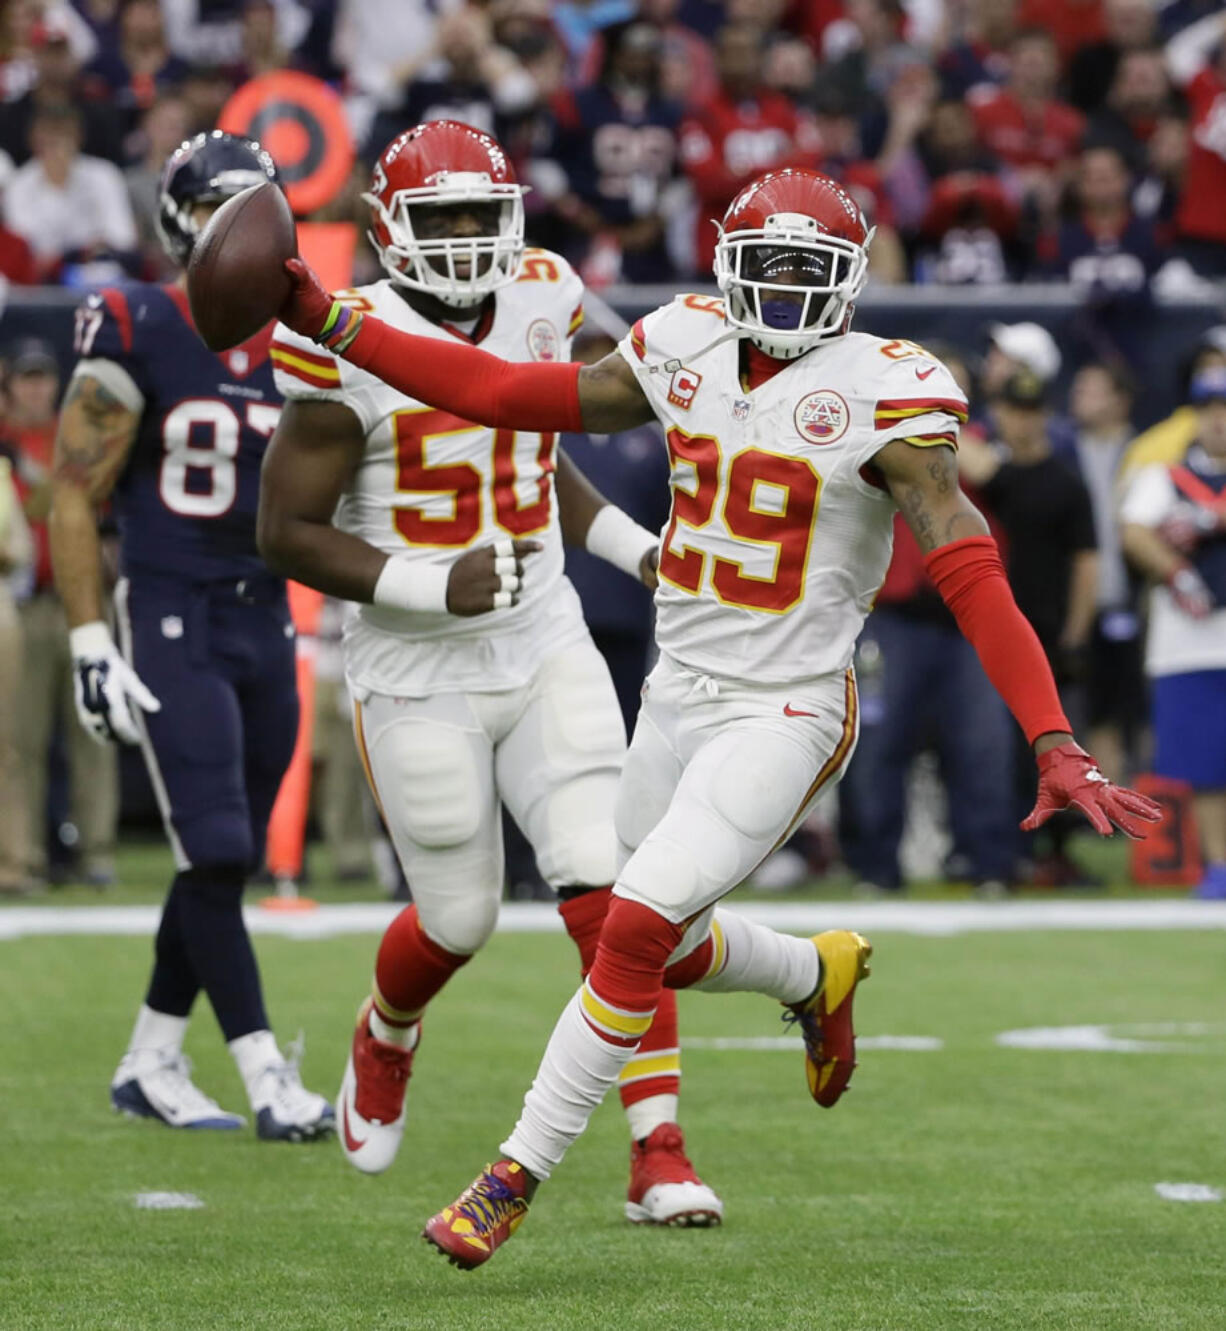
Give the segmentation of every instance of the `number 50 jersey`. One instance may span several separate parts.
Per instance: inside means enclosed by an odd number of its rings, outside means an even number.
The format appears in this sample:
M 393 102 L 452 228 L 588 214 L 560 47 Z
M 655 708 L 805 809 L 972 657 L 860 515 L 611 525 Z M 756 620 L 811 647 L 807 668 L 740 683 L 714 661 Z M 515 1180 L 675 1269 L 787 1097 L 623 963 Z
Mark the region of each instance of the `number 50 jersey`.
M 288 400 L 341 402 L 355 414 L 365 435 L 365 450 L 333 516 L 335 525 L 383 551 L 422 564 L 449 564 L 468 550 L 507 537 L 538 540 L 544 549 L 528 557 L 519 603 L 512 608 L 474 617 L 364 605 L 346 633 L 346 673 L 355 688 L 415 697 L 443 691 L 508 689 L 527 683 L 543 655 L 586 633 L 577 597 L 563 573 L 563 549 L 554 488 L 556 435 L 485 427 L 413 399 L 279 324 L 271 344 L 277 385 Z M 468 341 L 509 362 L 568 360 L 571 336 L 581 319 L 582 284 L 566 261 L 548 251 L 529 249 L 517 280 L 497 291 L 474 328 L 433 323 L 414 310 L 388 279 L 340 295 L 340 299 L 402 330 L 433 339 Z
M 891 440 L 906 439 L 920 446 L 956 445 L 958 427 L 966 418 L 966 400 L 946 368 L 916 345 L 853 332 L 803 354 L 751 392 L 740 384 L 738 338 L 712 345 L 724 330 L 722 302 L 685 294 L 638 322 L 619 346 L 665 429 L 671 467 L 672 510 L 661 548 L 656 606 L 658 646 L 685 667 L 706 674 L 763 683 L 785 683 L 844 669 L 891 558 L 894 502 L 870 466 L 876 453 Z
M 281 399 L 274 386 L 268 351 L 271 326 L 243 345 L 216 355 L 195 334 L 184 292 L 175 286 L 134 284 L 90 294 L 77 310 L 74 339 L 79 372 L 88 372 L 90 361 L 108 361 L 124 370 L 141 401 L 139 430 L 112 497 L 120 532 L 122 572 L 168 575 L 194 582 L 248 578 L 266 570 L 254 542 L 261 462 L 280 415 Z

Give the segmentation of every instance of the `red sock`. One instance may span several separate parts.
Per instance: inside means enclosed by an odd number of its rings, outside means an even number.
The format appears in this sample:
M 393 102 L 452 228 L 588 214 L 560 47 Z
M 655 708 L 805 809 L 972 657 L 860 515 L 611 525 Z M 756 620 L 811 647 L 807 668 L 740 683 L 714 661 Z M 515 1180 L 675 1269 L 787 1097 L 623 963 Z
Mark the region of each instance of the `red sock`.
M 715 947 L 713 937 L 709 935 L 693 952 L 666 968 L 664 982 L 669 990 L 686 989 L 708 974 L 714 957 Z
M 656 1012 L 663 988 L 663 975 L 668 956 L 679 943 L 684 930 L 644 905 L 614 896 L 611 901 L 586 987 L 598 1001 L 618 1013 L 645 1017 Z M 610 1042 L 638 1046 L 643 1036 L 622 1036 L 593 1024 L 593 1029 Z
M 568 933 L 578 948 L 581 964 L 581 973 L 585 978 L 594 963 L 600 934 L 612 897 L 612 887 L 602 887 L 583 892 L 559 903 L 558 909 Z
M 429 939 L 421 928 L 416 905 L 405 907 L 387 929 L 380 944 L 375 967 L 375 1004 L 381 1018 L 390 1025 L 408 1027 L 417 1020 L 429 1001 L 445 984 L 452 974 L 468 961 L 470 957 L 448 952 Z

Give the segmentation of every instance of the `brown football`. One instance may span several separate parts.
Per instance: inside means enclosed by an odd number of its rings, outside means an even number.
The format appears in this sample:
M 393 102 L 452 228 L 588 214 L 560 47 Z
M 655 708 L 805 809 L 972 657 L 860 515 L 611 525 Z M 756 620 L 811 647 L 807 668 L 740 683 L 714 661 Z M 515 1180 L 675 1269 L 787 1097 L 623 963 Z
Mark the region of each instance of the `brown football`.
M 192 315 L 199 335 L 210 349 L 219 352 L 244 342 L 275 317 L 290 290 L 290 281 L 283 262 L 297 254 L 296 228 L 289 205 L 281 189 L 270 181 L 251 187 L 228 200 L 217 210 L 195 242 L 187 271 L 187 288 Z

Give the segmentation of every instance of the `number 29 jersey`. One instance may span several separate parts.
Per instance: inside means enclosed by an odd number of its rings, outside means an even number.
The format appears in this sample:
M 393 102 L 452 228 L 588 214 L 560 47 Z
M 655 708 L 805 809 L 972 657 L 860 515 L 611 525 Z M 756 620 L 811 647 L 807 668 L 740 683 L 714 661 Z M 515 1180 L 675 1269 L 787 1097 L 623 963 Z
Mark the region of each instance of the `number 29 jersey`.
M 279 417 L 281 403 L 268 354 L 271 326 L 242 345 L 218 355 L 209 350 L 194 331 L 184 292 L 179 287 L 135 282 L 89 295 L 77 310 L 74 341 L 79 364 L 101 359 L 121 367 L 140 396 L 140 420 L 133 446 L 111 497 L 119 530 L 121 571 L 177 577 L 194 583 L 247 578 L 266 572 L 255 543 L 261 461 Z
M 365 434 L 365 451 L 333 517 L 336 525 L 388 554 L 424 564 L 450 564 L 469 549 L 506 537 L 535 539 L 544 548 L 527 559 L 521 596 L 515 607 L 473 617 L 364 605 L 346 632 L 346 671 L 350 684 L 361 690 L 420 697 L 433 692 L 513 688 L 527 682 L 543 655 L 585 632 L 577 596 L 563 575 L 563 549 L 554 488 L 556 435 L 485 427 L 415 400 L 278 324 L 271 344 L 277 384 L 287 399 L 340 402 L 356 415 Z M 528 250 L 519 279 L 498 291 L 471 332 L 425 319 L 387 279 L 339 295 L 350 307 L 370 312 L 395 328 L 432 339 L 469 341 L 508 361 L 568 360 L 571 336 L 581 321 L 582 283 L 565 260 L 545 250 Z
M 740 382 L 738 338 L 714 344 L 724 330 L 722 302 L 685 294 L 639 321 L 619 345 L 665 430 L 671 469 L 672 510 L 662 541 L 656 597 L 658 645 L 684 667 L 705 675 L 779 685 L 844 669 L 890 562 L 895 503 L 871 468 L 874 455 L 891 440 L 905 439 L 921 447 L 956 444 L 967 401 L 945 366 L 914 344 L 854 332 L 813 349 L 749 392 Z

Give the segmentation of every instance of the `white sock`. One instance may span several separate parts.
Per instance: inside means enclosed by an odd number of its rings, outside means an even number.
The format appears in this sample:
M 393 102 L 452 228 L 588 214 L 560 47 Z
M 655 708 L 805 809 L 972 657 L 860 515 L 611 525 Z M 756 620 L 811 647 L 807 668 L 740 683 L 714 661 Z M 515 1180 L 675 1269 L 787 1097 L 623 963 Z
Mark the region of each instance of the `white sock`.
M 584 1131 L 591 1115 L 618 1078 L 621 1069 L 635 1052 L 635 1048 L 610 1044 L 591 1029 L 580 1008 L 582 988 L 570 1000 L 555 1027 L 515 1129 L 499 1149 L 539 1179 L 547 1179 L 569 1147 Z
M 677 1123 L 679 1098 L 676 1094 L 658 1094 L 624 1107 L 624 1111 L 628 1122 L 632 1139 L 638 1142 L 645 1140 L 656 1128 L 665 1123 Z
M 272 1064 L 280 1063 L 284 1060 L 271 1031 L 265 1029 L 252 1032 L 229 1042 L 228 1046 L 234 1058 L 247 1090 L 249 1100 L 253 1101 L 253 1092 L 263 1072 Z
M 128 1054 L 150 1049 L 169 1050 L 177 1053 L 181 1051 L 189 1018 L 162 1013 L 154 1010 L 145 1004 L 141 1004 L 128 1046 Z
M 370 1032 L 376 1039 L 408 1050 L 414 1049 L 418 1042 L 421 1026 L 420 1019 L 409 1026 L 394 1026 L 385 1021 L 379 1014 L 377 1008 L 372 1006 L 368 1020 Z
M 788 1004 L 801 1002 L 816 991 L 820 977 L 820 960 L 812 940 L 782 933 L 752 922 L 738 913 L 716 909 L 712 924 L 712 935 L 716 950 L 716 973 L 691 987 L 710 992 L 758 992 Z M 721 949 L 725 958 L 720 966 Z

